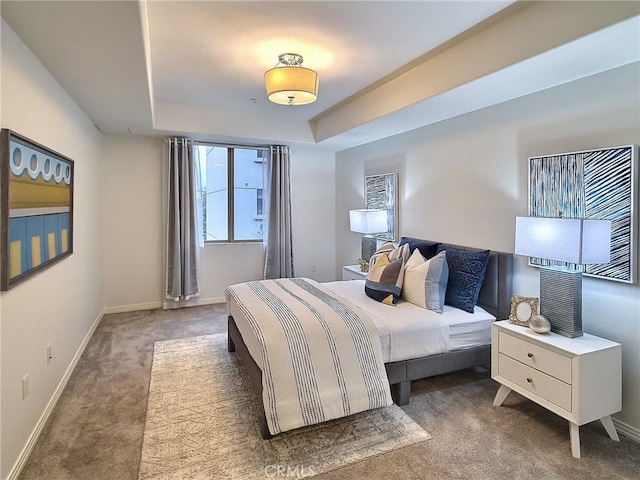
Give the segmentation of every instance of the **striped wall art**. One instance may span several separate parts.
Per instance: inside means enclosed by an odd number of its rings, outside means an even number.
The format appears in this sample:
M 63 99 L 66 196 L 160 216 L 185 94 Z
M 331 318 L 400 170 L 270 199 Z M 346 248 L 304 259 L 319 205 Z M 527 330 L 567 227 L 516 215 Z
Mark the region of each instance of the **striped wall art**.
M 397 222 L 397 196 L 396 173 L 387 173 L 365 176 L 365 209 L 385 209 L 387 212 L 387 232 L 374 235 L 381 240 L 397 240 L 398 225 Z
M 529 158 L 529 215 L 534 216 L 612 220 L 611 262 L 607 264 L 588 265 L 584 266 L 584 275 L 634 284 L 636 275 L 636 250 L 637 216 L 635 210 L 638 199 L 637 172 L 638 146 L 630 145 L 534 157 Z M 556 265 L 560 262 L 531 258 L 530 264 L 540 266 Z

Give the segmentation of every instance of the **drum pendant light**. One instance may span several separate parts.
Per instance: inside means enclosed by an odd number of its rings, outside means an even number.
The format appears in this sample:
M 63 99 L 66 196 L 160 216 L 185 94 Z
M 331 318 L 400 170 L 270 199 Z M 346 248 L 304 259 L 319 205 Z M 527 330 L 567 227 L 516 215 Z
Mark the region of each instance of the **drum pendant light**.
M 270 101 L 277 104 L 288 105 L 303 105 L 312 103 L 317 99 L 319 78 L 317 72 L 301 66 L 303 60 L 303 56 L 293 53 L 283 53 L 278 58 L 278 64 L 273 68 L 264 73 L 266 91 Z

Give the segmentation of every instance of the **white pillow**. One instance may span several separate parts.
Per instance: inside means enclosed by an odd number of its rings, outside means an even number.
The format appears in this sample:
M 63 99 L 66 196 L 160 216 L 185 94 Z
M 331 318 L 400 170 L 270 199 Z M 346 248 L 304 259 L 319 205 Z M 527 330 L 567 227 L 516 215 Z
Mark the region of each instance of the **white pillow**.
M 404 279 L 402 287 L 401 298 L 419 306 L 439 313 L 443 312 L 444 301 L 449 272 L 445 251 L 440 252 L 434 257 L 426 261 L 419 251 L 415 249 L 405 266 Z

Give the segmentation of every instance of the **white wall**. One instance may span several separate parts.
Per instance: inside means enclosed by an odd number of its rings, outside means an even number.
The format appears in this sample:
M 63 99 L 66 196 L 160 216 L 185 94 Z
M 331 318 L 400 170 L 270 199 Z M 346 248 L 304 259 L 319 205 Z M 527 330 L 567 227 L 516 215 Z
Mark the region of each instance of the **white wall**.
M 104 259 L 103 279 L 104 289 L 104 304 L 108 312 L 159 307 L 164 284 L 163 248 L 166 234 L 162 227 L 162 149 L 165 144 L 161 138 L 109 135 L 105 135 L 101 171 L 101 203 L 103 211 L 103 227 L 102 248 Z
M 629 144 L 640 144 L 640 67 L 635 64 L 426 127 L 339 153 L 336 157 L 336 234 L 337 270 L 344 264 L 353 263 L 359 252 L 359 237 L 349 232 L 346 211 L 362 204 L 364 174 L 396 171 L 399 175 L 399 228 L 402 235 L 513 252 L 514 239 L 514 216 L 527 214 L 527 160 L 529 156 Z M 640 284 L 630 285 L 585 277 L 583 292 L 584 330 L 619 342 L 623 345 L 623 411 L 614 417 L 640 436 Z M 514 293 L 539 296 L 538 270 L 526 265 L 526 260 L 516 257 Z
M 295 147 L 292 151 L 291 173 L 292 177 L 292 214 L 295 276 L 308 277 L 320 281 L 330 281 L 338 279 L 335 270 L 335 259 L 336 251 L 334 246 L 335 230 L 335 157 L 333 153 Z
M 2 104 L 2 128 L 9 128 L 74 160 L 75 172 L 74 196 L 73 255 L 1 295 L 1 351 L 2 383 L 1 388 L 2 408 L 1 413 L 2 435 L 0 453 L 2 460 L 0 478 L 7 478 L 33 430 L 42 426 L 39 422 L 78 351 L 100 317 L 102 306 L 102 260 L 100 226 L 101 221 L 99 169 L 101 135 L 89 120 L 2 19 L 1 34 Z M 21 378 L 29 374 L 29 396 L 22 400 Z M 46 346 L 53 345 L 53 361 L 46 365 Z

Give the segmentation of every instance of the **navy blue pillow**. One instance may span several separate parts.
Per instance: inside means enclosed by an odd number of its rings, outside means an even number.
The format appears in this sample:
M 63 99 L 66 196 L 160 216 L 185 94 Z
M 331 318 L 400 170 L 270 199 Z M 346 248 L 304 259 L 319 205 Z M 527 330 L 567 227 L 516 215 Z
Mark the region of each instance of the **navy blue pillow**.
M 443 250 L 446 251 L 446 257 L 449 269 L 449 276 L 445 298 L 445 304 L 455 307 L 470 313 L 473 313 L 486 272 L 490 250 L 476 251 L 463 251 L 439 244 L 437 248 L 438 253 Z
M 417 248 L 425 259 L 428 260 L 434 257 L 439 252 L 437 249 L 439 244 L 436 242 L 427 241 L 410 237 L 406 237 L 402 236 L 399 245 L 400 246 L 407 244 L 409 245 L 409 255 L 411 255 L 416 248 Z

